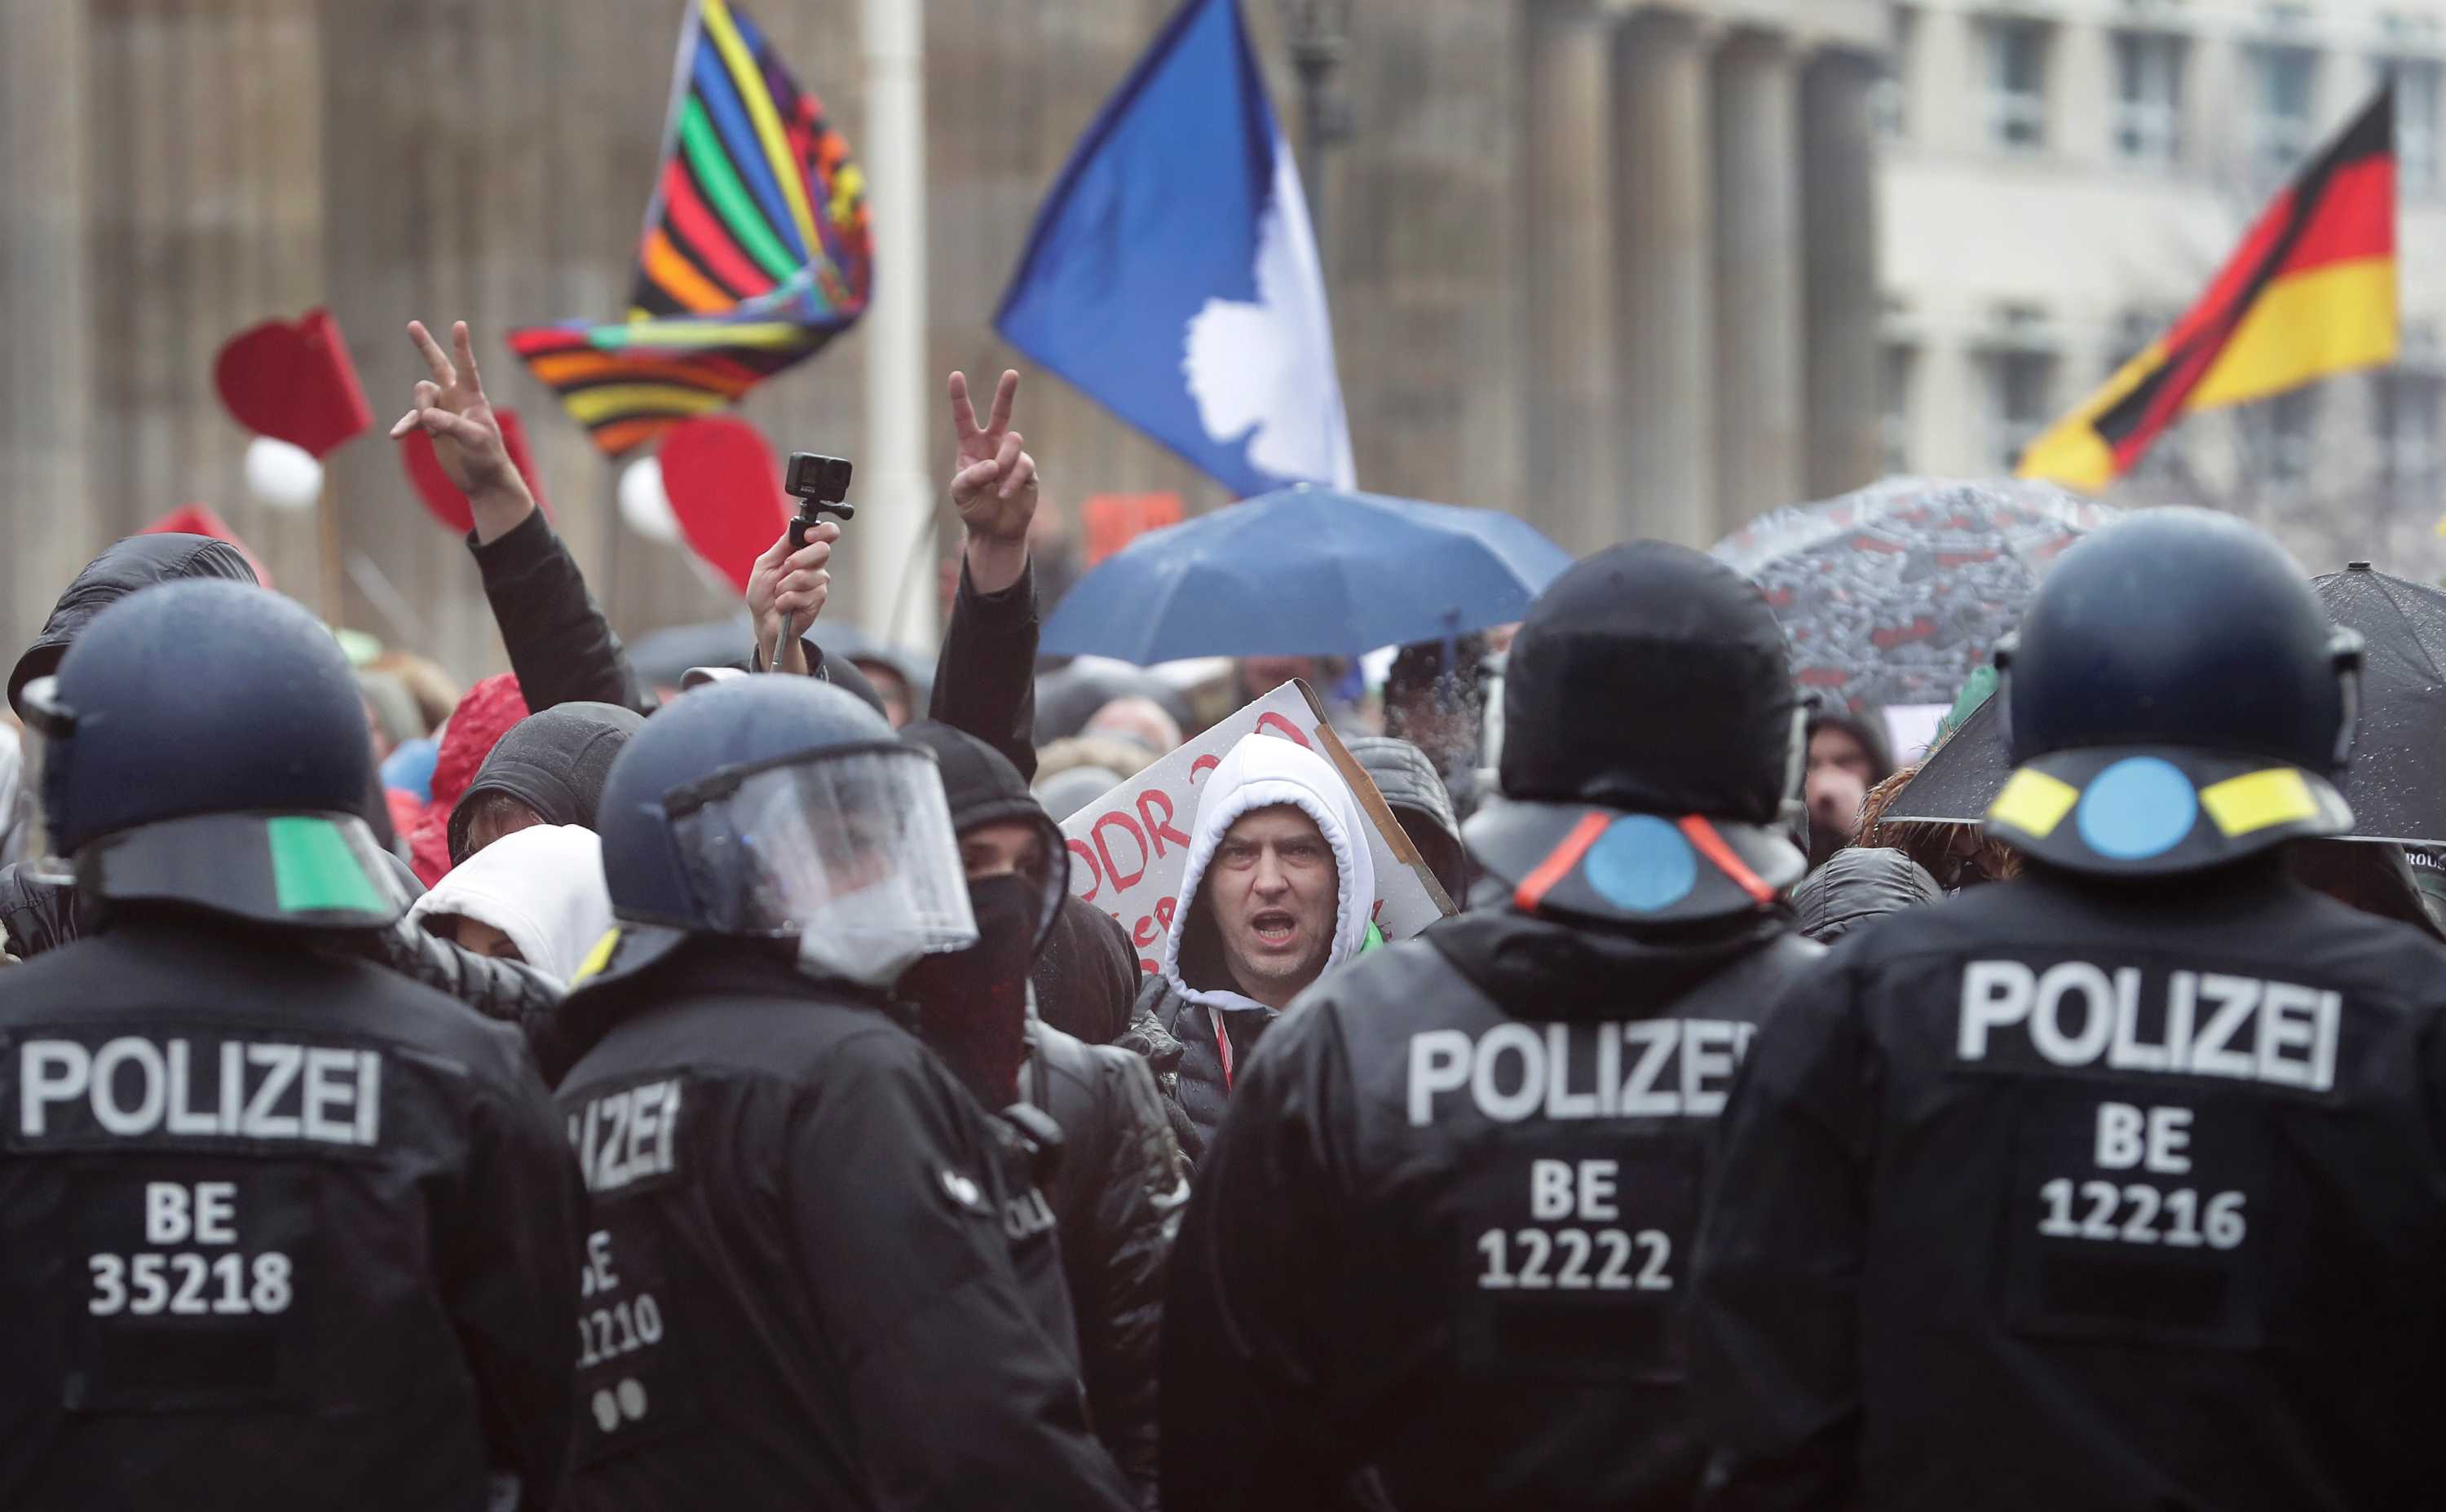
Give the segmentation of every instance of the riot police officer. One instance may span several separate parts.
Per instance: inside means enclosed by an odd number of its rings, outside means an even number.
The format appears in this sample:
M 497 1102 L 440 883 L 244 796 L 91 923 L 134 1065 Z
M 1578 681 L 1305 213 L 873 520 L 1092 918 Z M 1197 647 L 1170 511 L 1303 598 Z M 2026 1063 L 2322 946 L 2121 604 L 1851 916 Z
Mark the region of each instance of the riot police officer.
M 893 985 L 918 959 L 976 943 L 968 889 L 935 762 L 849 693 L 808 680 L 764 676 L 693 692 L 646 723 L 612 764 L 597 818 L 618 929 L 564 1011 L 581 1055 L 557 1091 L 595 1207 L 579 1297 L 580 1442 L 567 1503 L 572 1508 L 1127 1506 L 1120 1474 L 1088 1430 L 1072 1343 L 1033 1314 L 1007 1239 L 1004 1156 L 984 1111 L 925 1046 L 887 1013 Z
M 0 1325 L 11 1355 L 0 1381 L 0 1504 L 10 1507 L 423 1508 L 553 1504 L 570 1444 L 572 1297 L 582 1195 L 553 1107 L 515 1031 L 331 945 L 394 924 L 407 901 L 356 810 L 372 767 L 359 696 L 343 654 L 303 608 L 254 585 L 192 580 L 146 588 L 103 610 L 22 703 L 42 748 L 41 803 L 97 931 L 7 973 L 0 998 Z
M 1677 546 L 1638 542 L 1603 551 L 1563 574 L 1531 608 L 1511 651 L 1499 788 L 1465 827 L 1482 906 L 1329 973 L 1292 1002 L 1245 1068 L 1232 1108 L 1201 1167 L 1176 1251 L 1165 1321 L 1161 1439 L 1167 1509 L 1356 1505 L 1686 1507 L 1704 1460 L 1684 1399 L 1681 1314 L 1709 1130 L 1764 1000 L 1820 954 L 1796 937 L 1778 896 L 1805 866 L 1787 835 L 1798 791 L 1798 719 L 1783 639 L 1759 590 L 1719 563 Z
M 2353 735 L 2359 649 L 2272 541 L 2230 516 L 2166 509 L 2101 530 L 2060 560 L 1998 660 L 2013 772 L 1987 813 L 1987 831 L 2027 859 L 2023 878 L 1872 925 L 1779 1002 L 1759 1032 L 1728 1117 L 1700 1250 L 1693 1328 L 1699 1398 L 1720 1454 L 1710 1473 L 1713 1507 L 2375 1507 L 2434 1504 L 2446 1476 L 2440 1274 L 2445 1274 L 2446 948 L 2288 882 L 2281 844 L 2351 827 L 2337 788 Z

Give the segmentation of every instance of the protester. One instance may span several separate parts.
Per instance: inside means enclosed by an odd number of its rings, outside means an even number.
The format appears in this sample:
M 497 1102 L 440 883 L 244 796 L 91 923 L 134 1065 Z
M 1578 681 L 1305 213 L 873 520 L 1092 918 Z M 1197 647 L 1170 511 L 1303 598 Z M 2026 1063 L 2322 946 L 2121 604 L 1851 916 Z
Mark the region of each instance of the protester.
M 431 800 L 408 839 L 410 863 L 419 880 L 427 887 L 439 882 L 455 863 L 451 836 L 453 813 L 495 748 L 512 728 L 529 717 L 529 705 L 514 672 L 482 679 L 470 688 L 446 723 L 430 785 Z
M 1857 715 L 1842 709 L 1814 710 L 1807 720 L 1808 754 L 1804 793 L 1808 811 L 1811 868 L 1823 866 L 1830 857 L 1852 841 L 1869 791 L 1893 774 L 1881 719 L 1874 714 Z
M 1328 721 L 1341 736 L 1378 733 L 1364 719 L 1356 701 L 1352 662 L 1345 657 L 1314 655 L 1270 655 L 1239 657 L 1233 669 L 1241 705 L 1258 699 L 1284 683 L 1296 680 L 1306 683 L 1325 707 Z
M 1058 823 L 1065 823 L 1080 812 L 1129 780 L 1123 773 L 1104 765 L 1065 765 L 1051 771 L 1041 771 L 1033 786 L 1033 792 L 1048 814 Z
M 552 1507 L 560 1488 L 572 1413 L 570 1277 L 579 1261 L 578 1194 L 561 1125 L 515 1036 L 330 943 L 393 925 L 406 898 L 355 809 L 372 777 L 361 701 L 344 656 L 310 613 L 249 583 L 180 581 L 131 592 L 84 624 L 51 675 L 18 683 L 15 698 L 45 742 L 42 798 L 48 832 L 96 912 L 93 932 L 9 972 L 0 1009 L 11 1139 L 0 1162 L 0 1322 L 18 1348 L 0 1393 L 0 1502 L 11 1507 L 181 1506 L 238 1499 L 259 1508 Z
M 1884 815 L 1900 797 L 1919 769 L 1912 765 L 1898 769 L 1870 790 L 1862 804 L 1853 846 L 1900 849 L 1930 873 L 1948 893 L 2008 880 L 2020 875 L 2023 863 L 2019 852 L 1986 835 L 1979 825 L 1888 820 Z
M 1112 700 L 1090 718 L 1082 733 L 1086 737 L 1127 741 L 1145 753 L 1147 762 L 1158 759 L 1183 743 L 1181 726 L 1155 699 L 1137 694 Z
M 1163 1490 L 1168 1512 L 1346 1504 L 1342 1488 L 1364 1483 L 1385 1506 L 1681 1507 L 1697 1492 L 1706 1451 L 1685 1397 L 1680 1317 L 1709 1132 L 1767 995 L 1816 964 L 1777 897 L 1805 866 L 1782 829 L 1797 785 L 1794 705 L 1783 638 L 1760 591 L 1718 561 L 1680 547 L 1643 541 L 1599 552 L 1562 574 L 1532 607 L 1510 654 L 1500 785 L 1466 829 L 1473 857 L 1508 896 L 1332 974 L 1300 998 L 1249 1065 L 1232 1111 L 1208 1148 L 1176 1250 L 1164 1343 Z
M 1465 820 L 1476 807 L 1476 771 L 1480 762 L 1488 644 L 1485 634 L 1474 632 L 1458 636 L 1452 642 L 1435 641 L 1401 647 L 1388 669 L 1383 696 L 1384 734 L 1410 741 L 1421 749 L 1445 780 L 1458 816 Z
M 1257 733 L 1237 742 L 1204 780 L 1173 923 L 1165 938 L 1160 976 L 1146 981 L 1135 1009 L 1186 1046 L 1176 1092 L 1196 1133 L 1187 1151 L 1195 1160 L 1220 1122 L 1236 1071 L 1285 1007 L 1326 971 L 1381 939 L 1369 916 L 1377 894 L 1364 820 L 1345 783 L 1325 759 L 1291 740 Z
M 1063 1157 L 1050 1193 L 1095 1428 L 1146 1506 L 1153 1506 L 1157 1471 L 1157 1353 L 1164 1268 L 1177 1208 L 1187 1196 L 1184 1166 L 1148 1066 L 1129 1051 L 1083 1041 L 1045 1021 L 1072 980 L 1046 980 L 1047 945 L 1060 925 L 1067 868 L 1061 838 L 1007 761 L 977 738 L 938 723 L 920 721 L 903 730 L 903 738 L 931 752 L 937 760 L 960 849 L 980 942 L 965 951 L 927 957 L 903 977 L 900 989 L 919 1005 L 924 1036 L 988 1109 L 1022 1102 L 1049 1113 L 1063 1135 Z
M 596 1205 L 583 1290 L 593 1308 L 642 1317 L 649 1297 L 669 1327 L 589 1336 L 579 1385 L 590 1401 L 567 1503 L 574 1509 L 863 1504 L 880 1494 L 908 1506 L 1126 1507 L 1123 1479 L 1087 1429 L 1075 1359 L 1030 1306 L 1005 1235 L 1007 1179 L 988 1114 L 886 1010 L 890 987 L 917 959 L 976 943 L 956 842 L 935 766 L 853 696 L 802 678 L 764 676 L 693 691 L 647 723 L 615 760 L 601 808 L 605 870 L 620 930 L 603 963 L 566 1005 L 581 1055 L 559 1090 Z
M 524 962 L 563 989 L 612 925 L 611 905 L 603 879 L 600 840 L 591 830 L 575 825 L 542 824 L 518 830 L 483 848 L 412 904 L 410 919 L 431 934 L 450 940 L 479 955 Z
M 1900 850 L 1877 847 L 1850 846 L 1836 852 L 1792 889 L 1790 900 L 1799 931 L 1810 940 L 1827 945 L 1875 920 L 1912 907 L 1941 901 L 1945 893 L 1926 869 Z
M 635 711 L 612 704 L 578 701 L 559 704 L 518 720 L 500 737 L 450 810 L 446 829 L 448 852 L 454 867 L 507 833 L 534 825 L 593 827 L 604 783 L 614 756 L 644 721 Z
M 1403 831 L 1456 907 L 1465 905 L 1468 896 L 1469 871 L 1460 830 L 1445 782 L 1425 751 L 1405 739 L 1388 736 L 1359 736 L 1345 741 L 1348 751 L 1368 773 Z
M 2286 842 L 2346 831 L 2352 818 L 2336 787 L 2351 749 L 2360 652 L 2275 543 L 2230 516 L 2163 509 L 2107 526 L 2062 555 L 1998 659 L 2015 771 L 1987 814 L 1988 831 L 2027 858 L 2020 879 L 1887 920 L 1786 992 L 1758 1034 L 1720 1143 L 1696 1269 L 1691 1370 L 1715 1450 L 1706 1506 L 1940 1508 L 2408 1506 L 2432 1499 L 2446 1470 L 2446 1445 L 2431 1428 L 2446 1378 L 2437 1349 L 2436 1279 L 2446 1264 L 2446 1158 L 2436 1138 L 2446 1017 L 2446 946 L 2301 888 L 2286 877 Z

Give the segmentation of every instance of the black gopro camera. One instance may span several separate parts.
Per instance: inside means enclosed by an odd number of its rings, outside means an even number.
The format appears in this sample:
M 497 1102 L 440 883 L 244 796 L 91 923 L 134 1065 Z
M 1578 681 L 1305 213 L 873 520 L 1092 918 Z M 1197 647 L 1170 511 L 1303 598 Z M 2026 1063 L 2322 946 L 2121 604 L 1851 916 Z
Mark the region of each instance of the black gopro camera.
M 853 476 L 853 466 L 849 459 L 801 452 L 789 456 L 784 485 L 786 494 L 805 501 L 799 513 L 803 519 L 826 513 L 837 514 L 845 522 L 855 517 L 856 506 L 844 503 Z

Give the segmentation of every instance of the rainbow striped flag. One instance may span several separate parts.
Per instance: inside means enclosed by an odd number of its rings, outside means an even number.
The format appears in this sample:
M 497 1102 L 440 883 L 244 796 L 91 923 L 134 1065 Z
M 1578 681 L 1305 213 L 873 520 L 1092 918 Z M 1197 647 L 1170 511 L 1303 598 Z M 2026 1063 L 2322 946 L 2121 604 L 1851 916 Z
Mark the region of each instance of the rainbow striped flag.
M 628 319 L 617 323 L 566 322 L 511 331 L 507 344 L 608 455 L 617 458 L 649 442 L 678 420 L 724 408 L 758 383 L 813 355 L 863 311 L 872 283 L 871 241 L 862 174 L 815 95 L 801 88 L 743 9 L 730 0 L 698 0 L 682 32 L 660 166 L 647 213 Z

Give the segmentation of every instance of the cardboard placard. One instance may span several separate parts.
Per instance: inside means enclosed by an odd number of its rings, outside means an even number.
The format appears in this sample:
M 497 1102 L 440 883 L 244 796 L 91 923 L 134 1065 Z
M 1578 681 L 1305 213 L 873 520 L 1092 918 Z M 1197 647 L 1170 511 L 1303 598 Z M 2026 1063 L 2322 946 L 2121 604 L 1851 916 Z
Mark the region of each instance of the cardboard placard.
M 1129 935 L 1144 972 L 1157 972 L 1175 912 L 1204 779 L 1240 739 L 1259 732 L 1295 741 L 1326 756 L 1343 776 L 1364 815 L 1378 886 L 1373 919 L 1387 940 L 1404 939 L 1456 910 L 1395 818 L 1373 781 L 1332 731 L 1320 702 L 1304 682 L 1293 680 L 1251 702 L 1135 776 L 1080 810 L 1062 827 L 1071 857 L 1070 884 L 1073 894 L 1112 915 Z

